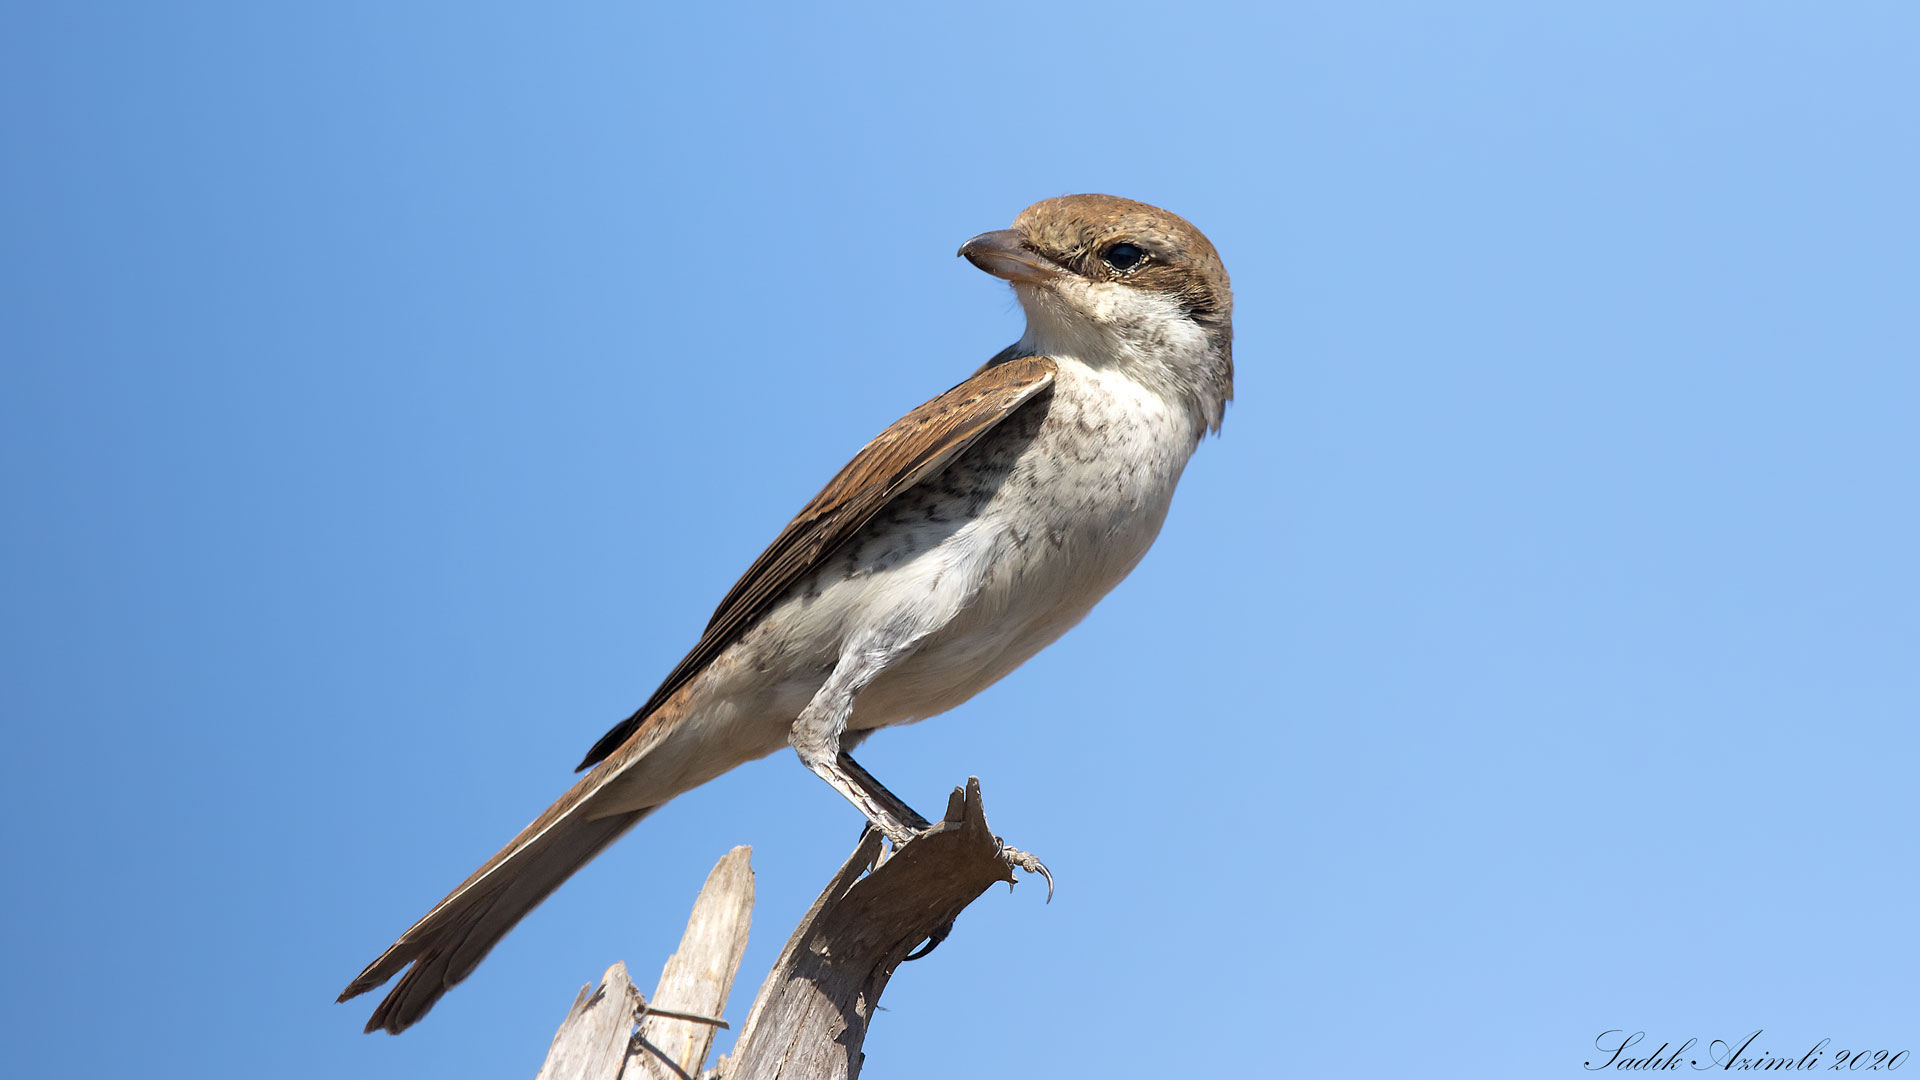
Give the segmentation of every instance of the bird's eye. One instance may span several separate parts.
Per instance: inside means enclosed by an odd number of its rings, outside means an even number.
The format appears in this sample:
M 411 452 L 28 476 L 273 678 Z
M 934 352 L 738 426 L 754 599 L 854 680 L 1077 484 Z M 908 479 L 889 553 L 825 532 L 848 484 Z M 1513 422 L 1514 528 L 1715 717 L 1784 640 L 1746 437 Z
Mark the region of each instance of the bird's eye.
M 1132 243 L 1123 241 L 1109 246 L 1101 254 L 1102 260 L 1110 267 L 1116 271 L 1124 273 L 1133 270 L 1142 264 L 1147 259 L 1147 252 L 1142 248 Z

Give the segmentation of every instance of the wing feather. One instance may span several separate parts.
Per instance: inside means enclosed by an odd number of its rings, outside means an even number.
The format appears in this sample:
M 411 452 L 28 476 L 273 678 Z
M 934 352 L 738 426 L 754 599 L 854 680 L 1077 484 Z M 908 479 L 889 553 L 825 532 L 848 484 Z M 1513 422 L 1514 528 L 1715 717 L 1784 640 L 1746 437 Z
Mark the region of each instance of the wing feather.
M 597 741 L 578 768 L 584 770 L 607 757 L 633 734 L 658 707 L 753 625 L 789 588 L 819 566 L 900 493 L 937 475 L 984 435 L 1052 385 L 1056 368 L 1047 357 L 1002 354 L 961 384 L 916 408 L 868 443 L 782 531 L 723 598 L 699 642 L 673 670 L 646 703 Z

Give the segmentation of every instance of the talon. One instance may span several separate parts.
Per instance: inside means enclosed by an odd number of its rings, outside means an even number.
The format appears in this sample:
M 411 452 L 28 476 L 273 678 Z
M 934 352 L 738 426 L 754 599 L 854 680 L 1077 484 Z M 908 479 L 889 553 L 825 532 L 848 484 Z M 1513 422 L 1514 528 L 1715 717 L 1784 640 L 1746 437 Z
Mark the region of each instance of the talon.
M 1002 843 L 1001 855 L 1009 864 L 1030 873 L 1036 873 L 1043 877 L 1047 884 L 1048 892 L 1046 902 L 1050 904 L 1054 891 L 1054 880 L 1049 870 L 1043 862 L 1031 854 L 1011 847 Z

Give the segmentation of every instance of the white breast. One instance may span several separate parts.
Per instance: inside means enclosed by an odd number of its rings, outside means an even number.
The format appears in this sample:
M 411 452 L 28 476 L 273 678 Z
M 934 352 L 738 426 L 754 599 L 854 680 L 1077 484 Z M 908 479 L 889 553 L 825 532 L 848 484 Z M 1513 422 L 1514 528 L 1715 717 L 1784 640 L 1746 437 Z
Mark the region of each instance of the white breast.
M 879 582 L 891 602 L 924 608 L 940 622 L 911 655 L 874 682 L 858 699 L 851 725 L 858 730 L 915 720 L 947 711 L 997 681 L 1074 625 L 1141 560 L 1163 523 L 1175 486 L 1200 436 L 1184 409 L 1125 374 L 1056 357 L 1059 372 L 1044 421 L 990 501 L 969 524 Z
M 685 720 L 606 796 L 610 807 L 651 806 L 739 764 L 784 748 L 790 726 L 850 649 L 889 651 L 904 641 L 914 644 L 857 695 L 847 727 L 860 731 L 918 720 L 950 710 L 999 680 L 1072 627 L 1139 562 L 1159 531 L 1180 474 L 1197 443 L 1203 420 L 1129 376 L 1056 357 L 1059 371 L 1046 413 L 1015 414 L 955 464 L 975 471 L 970 478 L 949 474 L 907 492 L 793 590 L 696 682 Z

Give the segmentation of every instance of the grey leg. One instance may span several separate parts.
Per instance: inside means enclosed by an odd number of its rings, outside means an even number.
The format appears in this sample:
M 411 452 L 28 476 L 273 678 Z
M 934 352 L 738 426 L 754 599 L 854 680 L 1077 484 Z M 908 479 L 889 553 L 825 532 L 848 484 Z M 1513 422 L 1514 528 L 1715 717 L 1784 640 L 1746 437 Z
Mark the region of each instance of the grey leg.
M 907 804 L 883 785 L 854 760 L 849 754 L 842 752 L 838 758 L 839 766 L 852 782 L 863 789 L 875 801 L 885 806 L 895 817 L 909 825 L 916 834 L 930 828 L 930 823 Z
M 789 739 L 803 763 L 849 801 L 898 848 L 929 826 L 927 821 L 879 783 L 840 749 L 855 697 L 885 667 L 910 651 L 914 638 L 904 635 L 896 642 L 867 642 L 864 647 L 848 650 L 820 690 L 795 721 Z

